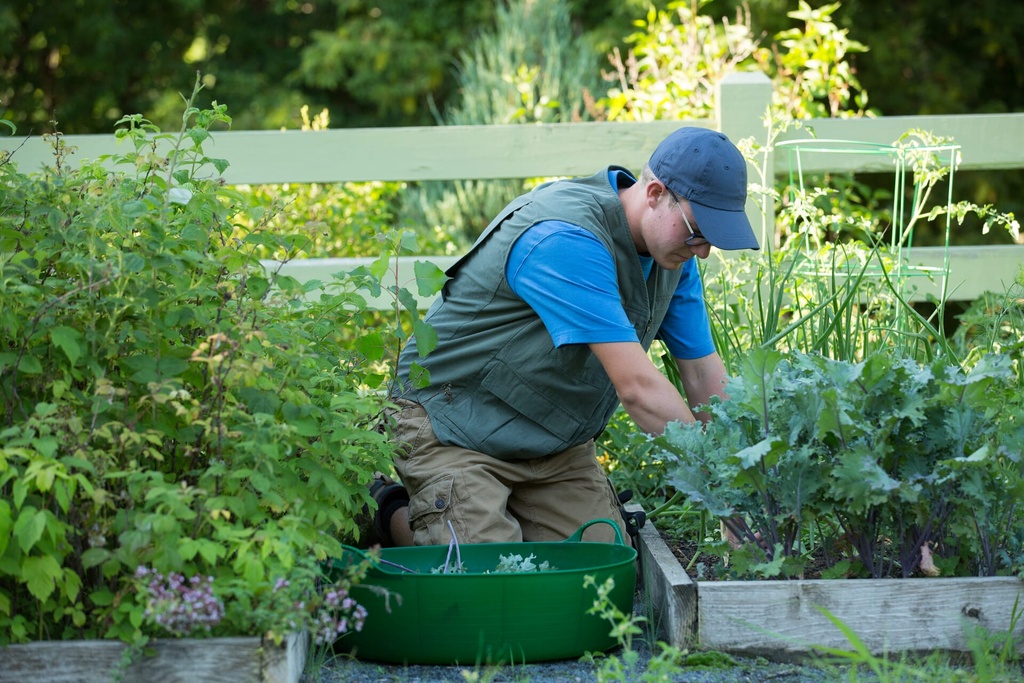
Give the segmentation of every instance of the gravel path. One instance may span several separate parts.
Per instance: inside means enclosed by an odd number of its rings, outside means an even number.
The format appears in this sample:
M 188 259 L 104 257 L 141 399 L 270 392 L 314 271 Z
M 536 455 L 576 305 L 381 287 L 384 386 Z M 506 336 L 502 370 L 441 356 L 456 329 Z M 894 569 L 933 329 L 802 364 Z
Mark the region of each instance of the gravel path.
M 601 664 L 580 659 L 499 666 L 475 665 L 406 665 L 357 660 L 347 655 L 336 655 L 317 667 L 307 664 L 307 674 L 301 683 L 596 683 Z M 631 667 L 625 662 L 628 654 L 621 648 L 610 650 L 606 656 L 622 661 L 621 676 L 605 677 L 607 681 L 677 683 L 815 683 L 850 680 L 848 671 L 829 671 L 817 666 L 787 662 L 772 662 L 762 658 L 738 657 L 715 653 L 696 653 L 685 666 L 676 666 L 662 678 L 651 674 L 644 678 L 653 656 L 645 637 L 635 637 L 632 646 L 637 659 Z M 642 589 L 637 591 L 633 608 L 634 615 L 643 617 L 648 609 Z M 872 680 L 857 673 L 857 683 L 867 683 Z
M 572 660 L 518 665 L 499 668 L 451 666 L 408 666 L 374 663 L 345 658 L 336 658 L 323 665 L 317 677 L 308 677 L 309 683 L 462 683 L 477 681 L 481 683 L 586 683 L 597 681 L 597 665 L 589 662 Z M 827 671 L 813 666 L 771 662 L 761 659 L 733 658 L 733 665 L 727 666 L 678 668 L 671 676 L 655 680 L 685 683 L 816 683 L 830 681 L 848 680 L 848 674 Z M 643 644 L 633 646 L 639 657 L 636 667 L 611 680 L 640 681 L 650 660 L 650 652 Z M 614 650 L 608 654 L 623 659 L 621 650 Z M 867 679 L 858 677 L 861 682 Z

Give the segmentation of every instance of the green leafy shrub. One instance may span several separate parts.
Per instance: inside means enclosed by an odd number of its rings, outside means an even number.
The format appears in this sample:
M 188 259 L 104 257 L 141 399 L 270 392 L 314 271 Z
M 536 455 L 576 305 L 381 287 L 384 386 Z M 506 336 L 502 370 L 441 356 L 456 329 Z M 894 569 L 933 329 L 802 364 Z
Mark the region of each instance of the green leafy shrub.
M 970 363 L 990 352 L 1002 353 L 1013 358 L 1015 363 L 1018 389 L 1024 393 L 1024 267 L 1021 267 L 1005 293 L 986 292 L 976 300 L 959 316 L 960 324 L 953 335 L 952 343 L 961 355 Z
M 312 258 L 375 257 L 382 252 L 382 236 L 396 232 L 395 226 L 401 223 L 398 217 L 408 186 L 405 182 L 368 181 L 331 183 L 291 183 L 236 187 L 246 198 L 250 205 L 245 212 L 236 216 L 234 235 L 241 240 L 254 231 L 269 231 L 283 235 L 292 235 L 294 239 L 286 241 L 268 241 L 254 247 L 260 258 L 284 261 L 298 257 Z M 415 254 L 452 254 L 456 248 L 447 235 L 436 229 L 432 232 L 420 229 Z M 330 116 L 326 109 L 311 117 L 307 106 L 300 110 L 302 122 L 301 130 L 312 135 L 329 128 Z
M 722 21 L 720 26 L 710 17 L 699 12 L 710 0 L 695 2 L 670 2 L 667 11 L 649 6 L 644 17 L 633 22 L 639 28 L 625 39 L 629 47 L 624 57 L 617 49 L 607 57 L 614 71 L 605 78 L 609 83 L 608 92 L 596 103 L 603 117 L 612 121 L 644 121 L 712 117 L 714 113 L 714 96 L 717 85 L 730 73 L 747 68 L 752 64 L 758 45 L 751 28 L 749 12 L 738 10 L 734 22 Z
M 799 0 L 797 10 L 788 12 L 787 16 L 803 23 L 802 28 L 787 29 L 775 35 L 776 48 L 759 50 L 755 58 L 763 71 L 771 76 L 773 83 L 773 107 L 794 118 L 849 118 L 874 113 L 867 110 L 868 97 L 848 59 L 849 54 L 866 52 L 868 47 L 848 37 L 849 29 L 839 29 L 831 17 L 841 6 L 841 2 L 829 3 L 813 9 L 805 0 Z
M 1024 490 L 1024 412 L 1015 391 L 1009 357 L 987 354 L 969 373 L 940 360 L 927 365 L 880 352 L 859 363 L 830 360 L 820 355 L 756 350 L 727 385 L 728 400 L 716 400 L 707 408 L 714 418 L 705 426 L 673 423 L 657 441 L 670 474 L 668 480 L 692 502 L 721 518 L 743 546 L 731 551 L 732 571 L 765 576 L 800 576 L 816 551 L 827 552 L 829 565 L 849 568 L 856 563 L 871 577 L 910 576 L 919 570 L 926 555 L 934 554 L 939 570 L 966 575 L 1021 572 L 1022 524 L 1018 501 Z
M 444 125 L 493 125 L 572 122 L 590 119 L 587 106 L 601 87 L 598 57 L 575 28 L 567 0 L 555 0 L 541 3 L 524 0 L 514 0 L 507 3 L 498 3 L 494 26 L 480 31 L 466 49 L 459 52 L 456 77 L 460 99 L 437 118 Z M 405 222 L 422 226 L 424 231 L 441 231 L 462 249 L 466 249 L 501 209 L 531 185 L 518 179 L 427 181 L 411 188 L 401 214 Z
M 851 54 L 868 50 L 835 24 L 832 15 L 841 7 L 839 2 L 812 9 L 805 1 L 786 15 L 802 25 L 778 33 L 767 46 L 754 33 L 749 9 L 738 7 L 734 19 L 718 22 L 701 12 L 711 0 L 669 2 L 665 11 L 649 7 L 645 16 L 633 22 L 639 29 L 625 39 L 629 47 L 624 57 L 616 50 L 608 56 L 614 71 L 608 76 L 609 90 L 597 103 L 599 112 L 609 120 L 654 120 L 713 117 L 716 86 L 731 72 L 756 69 L 770 76 L 773 88 L 772 108 L 775 115 L 789 119 L 862 116 L 873 113 L 866 110 L 867 96 L 848 60 Z
M 235 233 L 247 200 L 215 177 L 228 164 L 203 153 L 212 128 L 231 122 L 222 104 L 200 112 L 189 101 L 180 135 L 163 134 L 139 115 L 124 118 L 118 133 L 126 153 L 67 169 L 65 149 L 56 135 L 54 165 L 35 177 L 18 172 L 12 158 L 0 163 L 0 407 L 0 644 L 33 640 L 96 637 L 134 640 L 153 632 L 144 617 L 147 602 L 133 575 L 140 565 L 163 575 L 212 576 L 212 591 L 225 601 L 226 614 L 213 634 L 258 634 L 311 624 L 319 615 L 299 612 L 274 589 L 282 581 L 294 582 L 295 597 L 310 587 L 316 560 L 340 553 L 340 539 L 358 534 L 354 518 L 369 500 L 364 482 L 391 462 L 387 437 L 375 427 L 383 402 L 377 391 L 386 376 L 366 363 L 366 351 L 343 346 L 344 330 L 366 305 L 356 288 L 367 278 L 304 284 L 264 269 L 257 256 L 262 248 L 291 254 L 302 236 L 274 233 L 258 220 L 247 234 Z

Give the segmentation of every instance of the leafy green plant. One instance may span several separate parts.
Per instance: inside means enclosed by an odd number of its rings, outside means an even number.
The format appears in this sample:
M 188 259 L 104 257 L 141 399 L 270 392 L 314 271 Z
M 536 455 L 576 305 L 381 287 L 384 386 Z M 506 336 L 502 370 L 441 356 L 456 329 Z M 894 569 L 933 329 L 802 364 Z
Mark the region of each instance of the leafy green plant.
M 650 6 L 645 16 L 634 22 L 638 29 L 626 38 L 629 49 L 624 57 L 617 49 L 608 56 L 614 72 L 605 77 L 611 84 L 605 96 L 597 104 L 605 119 L 613 121 L 642 121 L 709 117 L 713 115 L 715 87 L 725 76 L 751 63 L 758 46 L 753 35 L 749 13 L 739 10 L 734 22 L 724 21 L 719 25 L 710 17 L 699 12 L 710 0 L 695 2 L 671 2 L 666 11 Z
M 624 683 L 634 681 L 665 681 L 682 666 L 687 653 L 667 644 L 659 643 L 659 650 L 643 667 L 640 662 L 640 655 L 633 646 L 633 639 L 644 633 L 642 626 L 647 619 L 636 615 L 623 613 L 610 597 L 614 588 L 614 579 L 610 577 L 600 585 L 592 575 L 586 575 L 583 588 L 594 588 L 598 595 L 588 613 L 598 616 L 609 624 L 611 636 L 615 638 L 621 648 L 621 654 L 607 655 L 600 653 L 586 653 L 585 658 L 597 665 L 597 680 L 602 683 L 617 681 Z
M 482 574 L 517 573 L 526 573 L 554 571 L 558 569 L 545 560 L 539 563 L 534 562 L 536 555 L 531 553 L 527 558 L 519 554 L 511 554 L 505 555 L 499 555 L 499 562 L 493 570 L 484 570 Z M 447 562 L 431 569 L 431 573 L 436 574 L 461 573 L 472 573 L 457 558 L 455 562 Z
M 773 49 L 763 49 L 757 53 L 757 61 L 764 71 L 771 75 L 773 83 L 773 106 L 794 118 L 819 118 L 861 116 L 867 113 L 867 95 L 848 60 L 850 54 L 866 52 L 868 47 L 848 37 L 849 29 L 840 29 L 833 20 L 833 15 L 841 6 L 840 1 L 813 8 L 803 0 L 799 0 L 798 9 L 787 13 L 788 17 L 803 22 L 803 27 L 788 29 L 776 34 Z
M 637 429 L 634 422 L 624 410 L 620 409 L 615 413 L 603 432 L 595 441 L 601 463 L 617 491 L 633 491 L 633 501 L 646 507 L 664 501 L 671 492 L 665 482 L 665 468 L 655 448 Z
M 732 21 L 724 20 L 719 24 L 701 12 L 711 0 L 669 2 L 666 11 L 649 7 L 645 16 L 633 22 L 639 29 L 625 39 L 630 47 L 624 57 L 616 49 L 608 57 L 614 71 L 606 78 L 611 83 L 605 97 L 598 101 L 598 110 L 609 120 L 649 120 L 711 117 L 716 86 L 729 73 L 756 68 L 770 77 L 773 85 L 772 115 L 789 120 L 819 117 L 847 117 L 868 115 L 867 94 L 858 80 L 848 56 L 868 49 L 848 36 L 848 30 L 839 28 L 832 18 L 842 4 L 837 2 L 813 9 L 804 1 L 786 16 L 803 24 L 776 34 L 767 46 L 754 35 L 750 13 L 741 6 Z
M 409 186 L 402 182 L 371 181 L 338 183 L 295 183 L 234 187 L 250 204 L 246 211 L 235 215 L 235 237 L 242 239 L 264 232 L 293 236 L 289 241 L 268 241 L 253 246 L 255 252 L 261 259 L 287 261 L 297 257 L 306 258 L 378 257 L 390 245 L 381 237 L 395 232 L 403 197 Z M 456 248 L 450 238 L 439 230 L 418 232 L 417 254 L 452 253 Z M 305 106 L 300 110 L 301 130 L 315 136 L 330 127 L 330 113 L 325 109 L 312 117 Z
M 1016 411 L 1008 357 L 988 355 L 968 373 L 939 359 L 926 366 L 891 354 L 875 354 L 860 363 L 831 360 L 819 355 L 761 350 L 755 351 L 727 387 L 728 401 L 715 400 L 708 408 L 714 418 L 706 426 L 674 424 L 657 441 L 670 465 L 670 482 L 690 500 L 721 519 L 743 546 L 729 554 L 734 571 L 765 576 L 802 576 L 810 551 L 808 530 L 833 527 L 831 548 L 844 550 L 830 560 L 856 559 L 872 577 L 911 576 L 921 564 L 923 546 L 950 560 L 945 569 L 963 574 L 1012 572 L 1012 565 L 981 566 L 969 560 L 981 546 L 998 547 L 1011 543 L 1021 515 L 1012 502 L 1024 483 L 1024 444 L 1019 403 Z M 973 523 L 977 531 L 965 550 L 951 531 L 966 528 Z
M 1013 358 L 1016 371 L 1018 388 L 1024 392 L 1024 266 L 1018 272 L 1015 279 L 1004 293 L 987 292 L 974 302 L 959 316 L 960 324 L 954 333 L 951 342 L 969 365 L 987 353 L 993 352 L 1006 354 Z
M 597 56 L 577 31 L 567 0 L 556 0 L 540 3 L 523 0 L 497 4 L 494 26 L 480 31 L 467 48 L 459 52 L 456 78 L 460 98 L 436 118 L 444 125 L 495 125 L 572 122 L 591 118 L 587 105 L 598 95 L 601 84 Z M 439 230 L 465 250 L 499 211 L 531 184 L 519 179 L 487 179 L 426 182 L 409 187 L 400 219 L 427 233 Z
M 127 151 L 68 170 L 60 137 L 54 136 L 54 166 L 35 177 L 19 173 L 12 158 L 0 165 L 0 315 L 5 333 L 0 360 L 0 643 L 88 637 L 136 639 L 154 632 L 145 619 L 147 601 L 135 587 L 138 566 L 168 575 L 212 577 L 212 590 L 226 608 L 212 634 L 280 633 L 319 618 L 275 598 L 274 585 L 284 579 L 301 591 L 309 587 L 311 561 L 341 553 L 341 539 L 358 533 L 354 517 L 370 500 L 364 482 L 390 464 L 390 444 L 376 426 L 385 400 L 377 390 L 388 376 L 346 345 L 344 330 L 365 310 L 364 277 L 304 284 L 260 264 L 260 248 L 291 255 L 299 238 L 265 229 L 237 234 L 248 201 L 215 177 L 228 163 L 204 153 L 213 129 L 231 122 L 223 105 L 200 111 L 188 100 L 178 134 L 163 133 L 141 116 L 125 116 L 117 133 Z

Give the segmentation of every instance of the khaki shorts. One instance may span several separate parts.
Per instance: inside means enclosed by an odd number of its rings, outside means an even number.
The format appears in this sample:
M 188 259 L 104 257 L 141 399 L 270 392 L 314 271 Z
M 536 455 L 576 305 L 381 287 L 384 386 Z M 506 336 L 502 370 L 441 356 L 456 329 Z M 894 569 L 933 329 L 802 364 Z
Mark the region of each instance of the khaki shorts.
M 459 543 L 504 543 L 526 541 L 563 541 L 591 519 L 607 518 L 618 524 L 624 542 L 629 543 L 617 500 L 605 473 L 596 459 L 595 448 L 592 441 L 548 457 L 511 462 L 503 461 L 473 450 L 441 444 L 436 438 L 425 410 L 420 404 L 398 399 L 399 412 L 395 416 L 395 439 L 402 445 L 395 457 L 395 467 L 411 498 L 409 515 L 416 545 L 447 545 L 451 539 L 450 522 Z M 614 530 L 608 524 L 597 524 L 587 529 L 583 538 L 587 541 L 611 542 L 615 540 Z

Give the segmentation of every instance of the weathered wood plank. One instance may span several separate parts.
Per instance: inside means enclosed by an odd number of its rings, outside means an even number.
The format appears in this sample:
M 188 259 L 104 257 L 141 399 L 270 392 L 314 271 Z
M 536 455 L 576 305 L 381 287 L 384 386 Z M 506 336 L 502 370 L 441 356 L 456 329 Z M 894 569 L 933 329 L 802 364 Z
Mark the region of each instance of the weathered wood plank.
M 307 634 L 290 634 L 280 646 L 275 646 L 265 640 L 262 655 L 262 670 L 261 683 L 299 683 L 306 665 L 307 658 L 309 654 L 309 638 Z
M 873 654 L 943 650 L 954 652 L 968 651 L 968 635 L 975 626 L 994 632 L 1006 632 L 1011 625 L 1014 606 L 1024 610 L 1024 582 L 1015 577 L 914 579 L 692 582 L 652 523 L 640 530 L 639 549 L 646 596 L 661 617 L 659 638 L 679 647 L 701 647 L 748 655 L 762 655 L 777 659 L 801 658 L 813 652 L 815 646 L 851 649 L 847 639 L 819 608 L 824 608 L 856 633 Z M 1024 638 L 1024 619 L 1014 628 L 1015 637 Z
M 410 127 L 392 128 L 336 129 L 320 131 L 244 131 L 216 132 L 203 148 L 207 156 L 229 160 L 230 165 L 222 176 L 229 185 L 365 181 L 407 181 L 469 179 L 520 178 L 590 174 L 613 162 L 638 171 L 662 138 L 685 122 L 673 121 L 622 123 L 595 122 L 562 124 Z M 78 149 L 68 160 L 70 166 L 108 154 L 124 154 L 132 149 L 125 144 L 118 145 L 113 135 L 81 135 L 64 137 L 65 143 Z M 53 161 L 50 145 L 38 137 L 27 138 L 13 158 L 23 172 L 35 171 Z M 0 138 L 0 149 L 14 149 L 22 141 Z M 713 120 L 687 122 L 691 125 L 713 127 Z M 171 147 L 165 144 L 159 148 L 166 153 Z
M 30 680 L 48 683 L 106 683 L 111 680 L 126 649 L 121 642 L 94 641 L 70 642 L 39 642 L 11 646 L 0 650 L 0 683 L 19 683 Z
M 949 273 L 947 278 L 946 299 L 952 301 L 972 301 L 986 291 L 1005 292 L 1013 282 L 1024 263 L 1024 245 L 999 245 L 955 246 L 949 248 Z M 933 269 L 941 269 L 944 264 L 944 247 L 915 247 L 905 258 L 907 263 Z M 930 282 L 927 278 L 917 277 L 910 282 L 917 290 L 910 299 L 917 301 L 925 300 L 928 294 L 938 297 L 942 295 L 938 281 Z
M 334 129 L 322 131 L 217 131 L 204 147 L 207 156 L 227 159 L 230 165 L 222 177 L 229 184 L 257 184 L 368 181 L 403 181 L 545 177 L 589 174 L 612 162 L 638 171 L 661 139 L 683 124 L 716 128 L 716 120 L 621 122 L 589 122 L 557 124 Z M 807 139 L 812 129 L 817 138 L 889 144 L 912 127 L 952 137 L 962 150 L 961 170 L 1024 168 L 1024 157 L 1017 146 L 1005 144 L 1005 140 L 1024 139 L 1024 114 L 910 117 L 884 117 L 873 119 L 808 119 L 808 128 L 788 131 L 780 140 Z M 38 136 L 0 138 L 0 149 L 16 152 L 13 158 L 23 172 L 36 171 L 54 160 L 50 144 Z M 64 136 L 63 141 L 77 151 L 66 161 L 70 167 L 106 155 L 126 154 L 131 148 L 118 142 L 112 134 Z M 890 168 L 871 155 L 813 154 L 806 156 L 804 171 L 811 172 Z M 734 115 L 725 117 L 726 124 L 745 133 L 760 126 L 757 117 L 744 123 Z M 779 149 L 771 163 L 776 174 L 787 174 L 791 164 L 787 153 Z M 158 148 L 165 153 L 171 148 L 166 142 Z
M 985 291 L 1003 292 L 1013 280 L 1024 261 L 1024 245 L 1001 245 L 997 246 L 958 246 L 950 248 L 950 271 L 947 283 L 947 299 L 951 301 L 972 301 Z M 350 271 L 359 266 L 367 266 L 376 259 L 367 258 L 325 258 L 296 260 L 283 265 L 273 261 L 263 261 L 269 272 L 277 270 L 302 282 L 319 280 L 325 283 L 330 282 L 335 274 Z M 432 262 L 443 270 L 451 266 L 457 256 L 412 256 L 395 259 L 395 276 L 388 277 L 415 292 L 413 284 L 413 263 L 418 260 Z M 944 250 L 940 247 L 917 247 L 912 252 L 906 263 L 930 268 L 941 268 L 944 262 Z M 912 293 L 910 297 L 911 301 L 924 301 L 929 295 L 937 297 L 941 294 L 940 282 L 922 276 L 911 278 Z M 368 297 L 368 307 L 373 310 L 390 310 L 394 302 L 387 294 L 376 297 Z M 720 267 L 717 257 L 707 261 L 708 275 L 713 276 Z M 435 297 L 417 297 L 422 308 L 426 309 Z M 722 252 L 722 258 L 731 258 L 728 253 Z
M 646 598 L 654 608 L 658 619 L 656 625 L 659 639 L 678 647 L 684 648 L 693 644 L 697 634 L 697 594 L 696 587 L 652 524 L 647 524 L 640 530 L 638 546 L 643 585 Z
M 1024 582 L 1014 577 L 976 578 L 698 582 L 699 641 L 702 646 L 739 653 L 778 656 L 812 652 L 814 645 L 852 649 L 843 633 L 818 608 L 827 610 L 855 632 L 872 653 L 927 651 L 967 651 L 969 627 L 980 626 L 992 632 L 1008 631 L 1015 602 L 1019 597 L 1024 606 Z M 1016 635 L 1024 638 L 1024 623 L 1017 623 Z
M 116 641 L 49 641 L 10 646 L 0 650 L 0 683 L 109 683 L 120 670 L 123 683 L 194 683 L 198 681 L 213 683 L 298 683 L 305 665 L 307 638 L 303 635 L 292 635 L 279 647 L 271 642 L 252 637 L 197 639 L 159 639 L 150 643 L 142 654 L 126 661 L 126 644 Z
M 940 115 L 924 116 L 892 116 L 873 118 L 839 119 L 805 119 L 803 129 L 794 128 L 781 135 L 779 141 L 806 139 L 810 138 L 853 141 L 888 145 L 893 143 L 902 135 L 912 129 L 918 129 L 937 135 L 951 138 L 962 149 L 962 160 L 958 170 L 1003 169 L 1024 169 L 1024 157 L 1018 145 L 1007 144 L 1008 140 L 1024 140 L 1024 113 L 1005 114 Z M 877 168 L 877 160 L 868 155 L 813 154 L 806 157 L 805 171 L 814 172 Z M 788 171 L 790 163 L 786 153 L 781 149 L 775 154 L 774 165 L 776 173 L 782 174 Z

